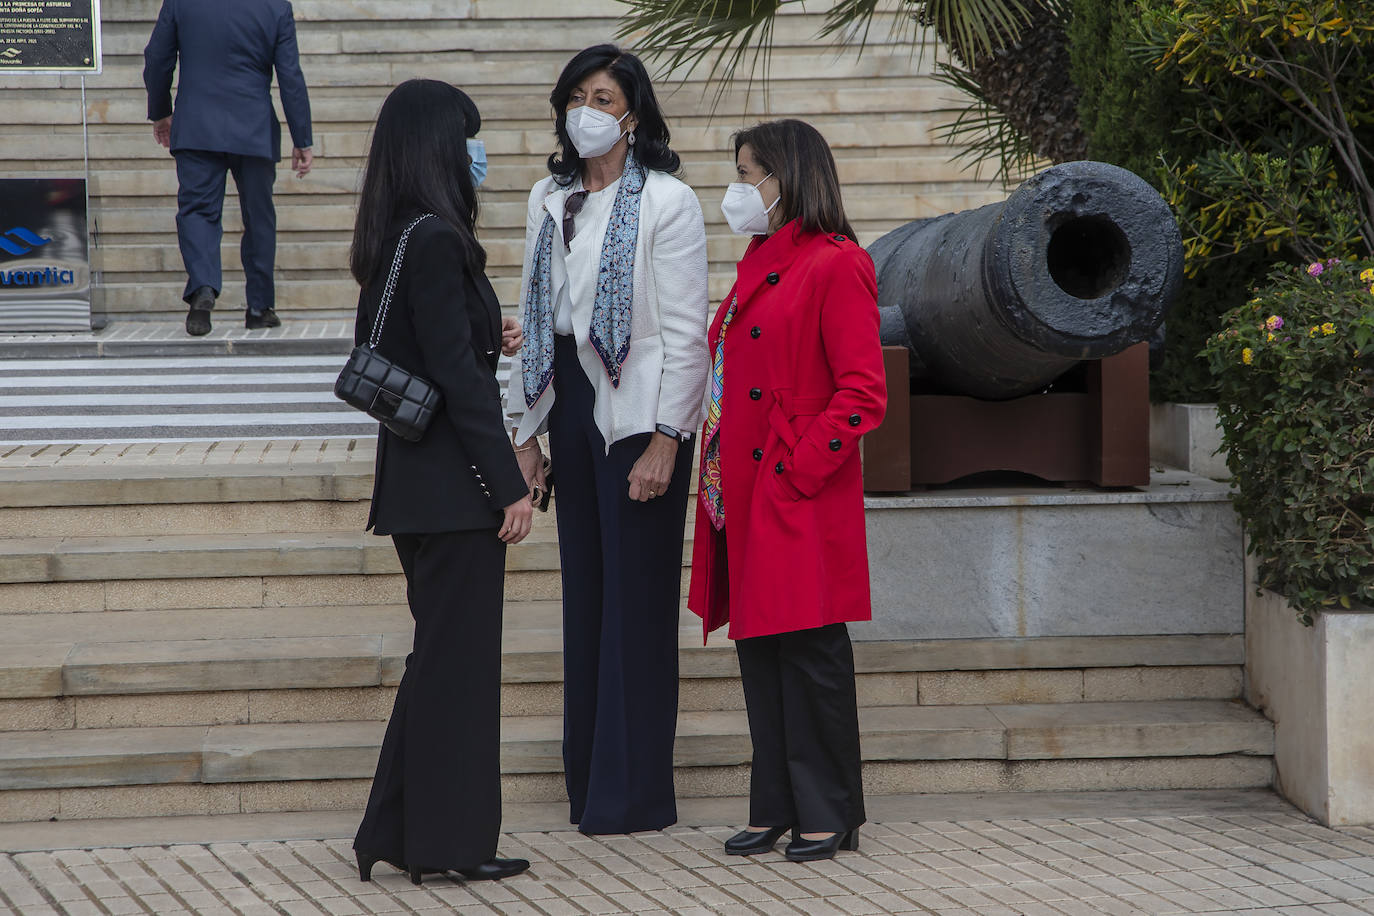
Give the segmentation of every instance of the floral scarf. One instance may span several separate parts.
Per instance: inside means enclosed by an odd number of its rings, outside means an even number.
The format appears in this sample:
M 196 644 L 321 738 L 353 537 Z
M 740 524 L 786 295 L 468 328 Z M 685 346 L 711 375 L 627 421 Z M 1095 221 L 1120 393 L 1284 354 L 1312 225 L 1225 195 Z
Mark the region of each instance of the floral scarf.
M 590 341 L 600 358 L 613 387 L 618 388 L 623 364 L 629 353 L 633 296 L 633 278 L 641 199 L 646 173 L 638 164 L 631 149 L 627 158 L 604 238 L 590 329 Z M 551 271 L 553 242 L 555 230 L 553 217 L 547 211 L 535 246 L 528 288 L 522 310 L 522 320 L 526 341 L 522 354 L 523 389 L 527 407 L 531 409 L 548 387 L 553 377 L 554 329 Z

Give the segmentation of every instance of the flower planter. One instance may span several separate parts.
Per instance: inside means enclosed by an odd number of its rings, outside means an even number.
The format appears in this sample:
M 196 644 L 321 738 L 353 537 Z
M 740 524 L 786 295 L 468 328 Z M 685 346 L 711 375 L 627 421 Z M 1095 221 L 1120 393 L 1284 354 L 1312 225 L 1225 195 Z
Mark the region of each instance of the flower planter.
M 1247 559 L 1246 634 L 1246 699 L 1275 723 L 1276 789 L 1289 800 L 1328 826 L 1374 823 L 1374 728 L 1369 727 L 1370 710 L 1374 710 L 1374 609 L 1360 608 L 1349 611 L 1319 612 L 1310 628 L 1298 622 L 1296 613 L 1282 596 L 1254 588 L 1253 559 Z
M 1230 478 L 1225 453 L 1220 451 L 1222 438 L 1217 419 L 1217 408 L 1215 404 L 1162 403 L 1150 405 L 1150 457 L 1152 462 L 1182 469 L 1199 476 L 1221 480 Z

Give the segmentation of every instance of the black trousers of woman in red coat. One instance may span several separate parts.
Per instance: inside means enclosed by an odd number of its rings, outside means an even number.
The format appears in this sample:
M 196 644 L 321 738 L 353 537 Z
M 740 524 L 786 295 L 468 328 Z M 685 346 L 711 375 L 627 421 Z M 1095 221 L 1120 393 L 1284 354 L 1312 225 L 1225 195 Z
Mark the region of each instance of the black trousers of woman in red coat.
M 750 824 L 759 827 L 797 826 L 800 833 L 845 832 L 865 822 L 853 650 L 845 624 L 837 623 L 817 628 L 735 640 L 753 746 L 750 800 Z
M 506 546 L 493 528 L 430 534 L 393 534 L 393 541 L 406 578 L 408 603 L 415 622 L 414 642 L 389 721 L 364 818 L 355 839 L 354 849 L 392 862 L 425 869 L 456 869 L 476 866 L 495 857 L 501 822 L 500 749 L 500 683 L 502 612 Z

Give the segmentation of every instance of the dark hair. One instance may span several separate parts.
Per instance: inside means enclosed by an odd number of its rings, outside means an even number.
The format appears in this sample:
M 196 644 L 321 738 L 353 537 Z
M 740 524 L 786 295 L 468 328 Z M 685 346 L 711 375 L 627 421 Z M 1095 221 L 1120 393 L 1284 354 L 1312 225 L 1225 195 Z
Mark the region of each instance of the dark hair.
M 433 213 L 459 233 L 470 270 L 483 270 L 487 256 L 474 235 L 479 202 L 470 176 L 466 142 L 480 128 L 480 116 L 474 103 L 463 91 L 443 81 L 414 78 L 398 85 L 382 104 L 373 133 L 359 198 L 350 258 L 350 272 L 362 287 L 376 279 L 383 270 L 388 229 L 399 219 L 412 214 Z
M 842 233 L 854 239 L 855 234 L 845 215 L 841 190 L 834 158 L 824 138 L 814 127 L 800 120 L 786 119 L 761 123 L 737 132 L 733 137 L 736 159 L 742 146 L 748 144 L 758 165 L 778 179 L 780 192 L 777 208 L 781 213 L 781 226 L 798 219 L 801 231 Z
M 648 73 L 639 58 L 612 44 L 602 44 L 582 50 L 570 60 L 561 73 L 549 99 L 555 114 L 555 131 L 559 149 L 548 157 L 548 168 L 560 184 L 568 184 L 581 172 L 582 162 L 566 131 L 566 107 L 573 91 L 592 74 L 604 70 L 612 76 L 625 96 L 631 113 L 636 119 L 634 154 L 638 162 L 646 168 L 674 174 L 681 168 L 680 157 L 669 147 L 670 133 L 656 99 Z

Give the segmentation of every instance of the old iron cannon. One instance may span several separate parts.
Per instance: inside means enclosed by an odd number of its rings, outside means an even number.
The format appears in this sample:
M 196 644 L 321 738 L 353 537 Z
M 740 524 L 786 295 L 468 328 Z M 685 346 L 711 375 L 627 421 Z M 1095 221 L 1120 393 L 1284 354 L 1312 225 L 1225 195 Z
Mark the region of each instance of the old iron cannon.
M 1147 340 L 1158 330 L 1180 287 L 1183 257 L 1180 233 L 1166 202 L 1138 175 L 1106 163 L 1082 161 L 1055 166 L 1027 180 L 1001 203 L 909 223 L 875 241 L 868 249 L 876 264 L 882 343 L 900 353 L 906 376 L 892 368 L 898 355 L 888 350 L 890 428 L 871 434 L 865 460 L 879 465 L 869 477 L 870 490 L 904 489 L 990 470 L 1024 471 L 1050 480 L 1095 482 L 1101 485 L 1140 485 L 1148 482 Z M 894 448 L 909 451 L 909 472 L 895 465 L 885 483 L 882 465 Z

